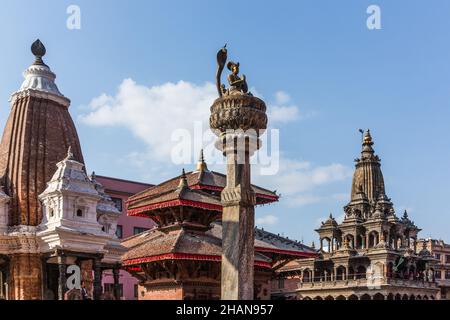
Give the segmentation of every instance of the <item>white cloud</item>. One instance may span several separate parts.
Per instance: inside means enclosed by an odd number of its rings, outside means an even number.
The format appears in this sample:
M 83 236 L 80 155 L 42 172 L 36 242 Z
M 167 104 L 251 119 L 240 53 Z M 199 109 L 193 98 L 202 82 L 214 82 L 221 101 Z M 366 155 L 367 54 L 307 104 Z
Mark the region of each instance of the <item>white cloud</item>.
M 279 122 L 284 123 L 293 121 L 299 119 L 299 110 L 297 106 L 274 106 L 269 109 L 269 117 L 270 121 L 275 122 Z
M 287 159 L 281 156 L 280 161 L 280 171 L 275 175 L 270 176 L 258 175 L 255 169 L 254 181 L 258 184 L 266 187 L 270 189 L 275 189 L 282 195 L 282 199 L 288 206 L 297 207 L 322 202 L 326 200 L 333 199 L 336 195 L 319 195 L 315 194 L 317 188 L 334 183 L 344 181 L 350 178 L 352 174 L 352 170 L 344 165 L 335 163 L 323 166 L 316 166 L 309 162 Z
M 150 87 L 138 84 L 131 79 L 125 79 L 119 86 L 117 92 L 113 95 L 103 93 L 92 99 L 88 106 L 80 109 L 84 112 L 80 117 L 81 121 L 91 126 L 111 126 L 124 128 L 146 144 L 147 150 L 136 150 L 129 155 L 130 164 L 140 167 L 144 166 L 150 160 L 168 163 L 169 158 L 177 164 L 184 163 L 189 164 L 196 160 L 198 149 L 203 146 L 206 152 L 211 154 L 210 160 L 223 160 L 221 155 L 212 145 L 212 134 L 209 130 L 209 120 L 210 106 L 217 97 L 216 86 L 209 82 L 199 85 L 184 81 L 173 83 L 169 82 L 164 84 Z M 286 122 L 295 120 L 300 117 L 298 107 L 294 105 L 284 105 L 292 100 L 286 92 L 278 91 L 275 95 L 274 105 L 268 105 L 270 122 Z M 183 157 L 186 153 L 180 152 L 179 146 L 183 152 L 186 147 L 184 141 L 174 141 L 174 133 L 181 129 L 191 135 L 188 159 Z M 199 137 L 193 133 L 200 126 L 203 132 L 207 132 L 211 136 Z M 210 148 L 214 152 L 208 152 Z
M 285 123 L 293 121 L 298 120 L 300 116 L 299 108 L 295 105 L 286 105 L 291 102 L 291 98 L 286 92 L 282 91 L 275 92 L 275 103 L 268 108 L 268 116 L 271 122 L 280 123 Z
M 256 225 L 273 225 L 277 223 L 279 218 L 273 215 L 267 215 L 256 219 Z
M 171 141 L 172 133 L 178 129 L 185 129 L 192 133 L 194 129 L 194 122 L 201 121 L 204 128 L 208 128 L 209 108 L 217 95 L 215 86 L 210 82 L 203 85 L 197 85 L 183 81 L 175 83 L 166 83 L 158 86 L 148 87 L 137 84 L 132 79 L 125 79 L 120 85 L 115 96 L 103 94 L 93 99 L 89 104 L 90 110 L 87 114 L 81 116 L 81 120 L 88 125 L 97 126 L 122 126 L 129 130 L 137 137 L 146 143 L 153 159 L 165 161 L 170 158 L 171 151 L 175 143 Z M 133 158 L 139 158 L 134 153 Z
M 277 91 L 275 94 L 276 103 L 279 104 L 284 104 L 290 102 L 291 98 L 290 97 L 286 92 L 282 91 Z
M 288 93 L 283 91 L 279 91 L 275 93 L 275 100 L 268 109 L 268 115 L 270 123 L 286 123 L 299 120 L 305 119 L 310 117 L 314 115 L 314 112 L 305 113 L 301 113 L 299 108 L 296 104 L 292 103 L 291 98 Z

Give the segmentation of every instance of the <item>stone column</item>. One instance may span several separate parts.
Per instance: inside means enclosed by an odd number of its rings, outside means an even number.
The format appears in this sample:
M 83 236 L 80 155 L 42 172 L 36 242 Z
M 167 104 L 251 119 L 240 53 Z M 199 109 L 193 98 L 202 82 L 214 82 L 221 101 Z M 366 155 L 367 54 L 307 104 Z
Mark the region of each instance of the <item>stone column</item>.
M 227 184 L 221 194 L 221 200 L 223 208 L 222 219 L 222 255 L 221 278 L 221 298 L 225 300 L 252 300 L 254 296 L 254 209 L 256 202 L 255 194 L 251 186 L 250 163 L 250 158 L 260 146 L 259 136 L 267 125 L 266 107 L 263 101 L 253 96 L 240 92 L 217 98 L 211 107 L 210 126 L 218 137 L 216 147 L 223 152 L 227 162 Z
M 16 254 L 11 256 L 9 273 L 10 275 L 9 287 L 7 291 L 9 299 L 14 300 L 38 300 L 42 299 L 42 266 L 41 259 L 39 254 Z
M 93 261 L 94 275 L 93 292 L 93 296 L 94 300 L 99 300 L 101 299 L 102 291 L 102 278 L 101 259 L 96 257 Z
M 255 195 L 250 184 L 250 155 L 248 150 L 244 150 L 243 155 L 238 155 L 243 150 L 236 150 L 243 141 L 231 142 L 232 146 L 226 147 L 225 151 L 227 159 L 227 184 L 221 195 L 223 207 L 222 222 L 223 227 L 222 250 L 222 299 L 231 300 L 249 300 L 253 299 L 254 258 L 254 205 L 256 204 Z M 229 136 L 230 140 L 234 140 L 235 136 Z
M 116 300 L 120 300 L 121 297 L 120 292 L 120 282 L 119 284 L 120 269 L 118 265 L 117 265 L 113 267 L 113 271 L 114 287 L 114 296 Z
M 58 281 L 58 300 L 63 300 L 66 298 L 64 297 L 66 290 L 66 268 L 67 270 L 66 261 L 66 257 L 63 252 L 58 255 L 58 270 L 59 274 Z

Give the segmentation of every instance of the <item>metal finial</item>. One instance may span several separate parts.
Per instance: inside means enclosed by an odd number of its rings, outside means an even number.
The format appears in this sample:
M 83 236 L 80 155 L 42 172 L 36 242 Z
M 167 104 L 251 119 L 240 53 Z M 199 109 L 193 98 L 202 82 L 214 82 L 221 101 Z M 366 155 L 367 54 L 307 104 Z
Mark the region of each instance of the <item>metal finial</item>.
M 196 170 L 199 171 L 204 171 L 208 169 L 207 166 L 206 162 L 205 162 L 203 149 L 201 149 L 198 162 L 197 161 L 197 165 Z
M 44 64 L 42 58 L 46 53 L 46 49 L 43 43 L 38 39 L 32 44 L 31 49 L 31 51 L 36 58 L 35 63 L 36 64 Z
M 182 170 L 182 174 L 180 178 L 180 183 L 179 181 L 178 189 L 180 189 L 187 188 L 188 186 L 187 178 L 184 167 Z

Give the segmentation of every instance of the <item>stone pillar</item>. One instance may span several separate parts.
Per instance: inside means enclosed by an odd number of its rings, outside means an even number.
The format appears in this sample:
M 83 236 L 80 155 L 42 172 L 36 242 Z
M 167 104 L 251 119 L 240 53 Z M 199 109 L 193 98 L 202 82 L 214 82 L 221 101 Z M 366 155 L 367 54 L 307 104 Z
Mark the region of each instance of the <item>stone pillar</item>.
M 222 249 L 221 282 L 221 298 L 225 300 L 252 300 L 254 296 L 254 209 L 256 202 L 255 194 L 251 186 L 250 158 L 260 146 L 259 136 L 267 125 L 266 107 L 263 101 L 251 95 L 240 92 L 234 92 L 234 94 L 224 95 L 217 99 L 211 107 L 210 126 L 218 137 L 216 147 L 226 156 L 227 166 L 227 184 L 221 194 L 221 200 L 223 208 L 222 219 Z
M 113 271 L 114 287 L 114 296 L 116 300 L 120 300 L 121 297 L 120 292 L 120 282 L 119 284 L 120 269 L 118 265 L 117 265 L 113 267 Z
M 242 142 L 236 141 L 230 149 L 226 148 L 227 166 L 227 184 L 221 195 L 223 207 L 222 222 L 223 227 L 222 250 L 222 299 L 231 300 L 249 300 L 253 299 L 254 258 L 254 205 L 256 204 L 255 195 L 250 184 L 250 156 L 248 150 L 244 151 L 243 158 L 239 155 L 240 151 L 234 149 Z M 232 135 L 229 139 L 236 139 Z
M 42 266 L 40 254 L 15 254 L 11 256 L 10 265 L 10 286 L 5 290 L 8 290 L 8 297 L 13 300 L 38 300 L 42 299 Z
M 64 296 L 66 291 L 66 272 L 67 268 L 66 263 L 66 257 L 63 252 L 58 255 L 58 270 L 59 274 L 58 279 L 58 300 L 64 300 Z
M 93 295 L 94 300 L 99 300 L 101 299 L 102 291 L 102 278 L 101 259 L 96 257 L 93 261 L 94 274 Z

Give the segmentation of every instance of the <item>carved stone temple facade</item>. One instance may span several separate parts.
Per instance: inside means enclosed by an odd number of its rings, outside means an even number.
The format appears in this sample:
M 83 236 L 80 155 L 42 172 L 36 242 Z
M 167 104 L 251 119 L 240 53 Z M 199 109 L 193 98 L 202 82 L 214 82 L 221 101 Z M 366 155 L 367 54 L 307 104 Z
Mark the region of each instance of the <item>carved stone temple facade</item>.
M 331 215 L 317 230 L 320 240 L 319 257 L 291 262 L 279 270 L 279 279 L 283 279 L 286 288 L 277 292 L 279 298 L 294 295 L 299 299 L 354 300 L 385 300 L 436 299 L 439 291 L 436 284 L 434 271 L 436 260 L 425 247 L 419 248 L 417 235 L 420 230 L 409 218 L 406 211 L 400 219 L 396 214 L 391 200 L 387 197 L 379 157 L 374 153 L 372 138 L 368 130 L 364 136 L 361 155 L 356 161 L 351 192 L 351 200 L 344 209 L 345 217 L 342 223 L 338 223 Z
M 80 268 L 81 278 L 92 298 L 100 298 L 102 269 L 113 269 L 117 285 L 120 257 L 124 250 L 115 234 L 117 221 L 119 213 L 110 197 L 106 195 L 101 184 L 96 181 L 94 176 L 87 176 L 77 132 L 68 110 L 71 101 L 60 93 L 55 83 L 55 75 L 41 58 L 45 55 L 45 47 L 38 39 L 31 47 L 36 60 L 24 73 L 25 79 L 20 89 L 11 96 L 11 111 L 4 130 L 0 148 L 0 232 L 0 299 L 28 300 L 41 299 L 74 299 L 80 296 L 79 288 L 67 293 L 66 287 L 67 267 L 74 264 Z

